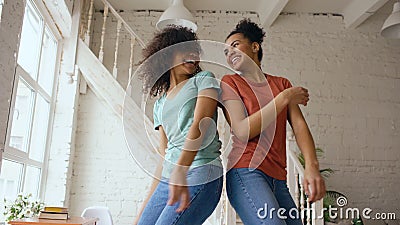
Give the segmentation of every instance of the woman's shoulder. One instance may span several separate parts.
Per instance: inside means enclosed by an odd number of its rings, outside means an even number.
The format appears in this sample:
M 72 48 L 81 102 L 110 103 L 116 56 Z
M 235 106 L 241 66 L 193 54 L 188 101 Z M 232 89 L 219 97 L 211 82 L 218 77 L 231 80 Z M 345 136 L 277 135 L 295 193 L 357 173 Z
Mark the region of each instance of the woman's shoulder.
M 279 76 L 267 74 L 267 81 L 268 79 L 271 83 L 271 81 L 277 84 L 281 84 L 285 87 L 289 87 L 291 86 L 291 82 L 286 78 L 282 76 Z
M 154 102 L 154 107 L 158 107 L 165 101 L 166 93 L 162 93 L 162 94 L 158 96 L 158 97 Z
M 228 78 L 235 79 L 240 78 L 240 75 L 235 73 L 236 74 L 227 74 L 222 77 L 224 78 Z
M 196 73 L 194 77 L 210 77 L 215 78 L 215 76 L 212 72 L 208 71 L 201 71 L 197 73 L 197 75 Z
M 235 74 L 227 74 L 223 76 L 221 80 L 222 81 L 235 81 L 243 79 L 239 76 L 241 75 Z

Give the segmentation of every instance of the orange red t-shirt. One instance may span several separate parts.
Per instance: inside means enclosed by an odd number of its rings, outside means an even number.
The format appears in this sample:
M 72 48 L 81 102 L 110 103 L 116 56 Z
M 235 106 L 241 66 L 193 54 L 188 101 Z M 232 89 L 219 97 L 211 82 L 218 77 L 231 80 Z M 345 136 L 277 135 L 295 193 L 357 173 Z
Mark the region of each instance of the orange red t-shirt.
M 286 106 L 283 111 L 278 115 L 276 120 L 269 125 L 261 134 L 251 139 L 247 142 L 243 142 L 233 135 L 232 149 L 228 157 L 228 168 L 256 168 L 262 171 L 272 177 L 281 180 L 286 180 L 286 123 L 288 110 Z M 221 83 L 222 92 L 221 99 L 222 102 L 229 100 L 241 100 L 246 110 L 245 114 L 250 115 L 256 112 L 266 105 L 276 96 L 284 90 L 292 86 L 289 80 L 285 78 L 270 75 L 266 75 L 266 82 L 258 83 L 249 80 L 237 74 L 223 76 Z

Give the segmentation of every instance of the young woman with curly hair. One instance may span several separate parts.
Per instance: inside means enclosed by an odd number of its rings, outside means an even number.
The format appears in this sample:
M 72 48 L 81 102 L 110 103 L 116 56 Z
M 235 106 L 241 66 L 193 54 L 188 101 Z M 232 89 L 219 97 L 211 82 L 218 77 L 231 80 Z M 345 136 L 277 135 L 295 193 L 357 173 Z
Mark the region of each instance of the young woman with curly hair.
M 248 19 L 244 19 L 238 23 L 236 27 L 227 37 L 224 43 L 228 46 L 224 49 L 227 62 L 239 74 L 225 75 L 221 81 L 222 94 L 221 98 L 226 118 L 231 127 L 233 138 L 232 150 L 228 158 L 228 171 L 226 175 L 227 191 L 230 202 L 242 220 L 245 225 L 265 224 L 272 225 L 280 224 L 301 225 L 301 221 L 298 217 L 295 204 L 288 190 L 286 182 L 286 126 L 287 120 L 292 127 L 299 147 L 305 158 L 305 166 L 304 187 L 310 201 L 320 200 L 325 194 L 325 184 L 320 174 L 313 139 L 298 104 L 306 105 L 309 99 L 308 91 L 301 87 L 292 87 L 290 81 L 285 78 L 270 75 L 261 71 L 261 60 L 263 55 L 261 47 L 265 33 L 258 25 Z
M 148 197 L 144 203 L 144 207 L 139 213 L 136 223 L 140 225 L 159 225 L 182 224 L 201 225 L 213 212 L 219 201 L 222 189 L 222 166 L 220 158 L 220 151 L 221 145 L 216 128 L 217 114 L 217 103 L 220 92 L 219 84 L 211 72 L 201 70 L 199 66 L 199 57 L 201 50 L 195 33 L 188 29 L 183 27 L 172 26 L 168 27 L 157 33 L 144 50 L 144 59 L 138 73 L 144 82 L 144 88 L 152 97 L 158 97 L 153 109 L 154 121 L 154 129 L 159 130 L 160 138 L 159 152 L 164 158 L 163 162 L 157 173 Z

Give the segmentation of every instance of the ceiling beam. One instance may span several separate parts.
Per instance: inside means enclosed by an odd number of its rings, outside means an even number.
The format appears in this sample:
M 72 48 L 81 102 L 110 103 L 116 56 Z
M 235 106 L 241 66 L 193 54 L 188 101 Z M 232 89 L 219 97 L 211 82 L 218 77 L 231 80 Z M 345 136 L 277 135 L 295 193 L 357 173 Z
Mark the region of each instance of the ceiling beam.
M 390 0 L 352 0 L 348 5 L 343 11 L 343 12 L 345 27 L 349 29 L 354 29 L 364 22 L 364 21 L 372 15 L 379 9 L 387 2 Z
M 258 8 L 258 12 L 261 24 L 266 28 L 270 27 L 274 22 L 288 2 L 290 0 L 269 0 L 267 1 L 261 1 L 260 5 Z

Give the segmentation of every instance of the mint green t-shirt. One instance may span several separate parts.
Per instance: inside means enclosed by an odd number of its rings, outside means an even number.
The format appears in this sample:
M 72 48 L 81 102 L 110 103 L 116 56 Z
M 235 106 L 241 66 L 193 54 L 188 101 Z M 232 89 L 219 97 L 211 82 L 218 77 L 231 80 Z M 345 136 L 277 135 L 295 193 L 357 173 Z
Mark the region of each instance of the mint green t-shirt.
M 162 126 L 166 134 L 168 141 L 165 158 L 164 160 L 162 176 L 168 178 L 180 156 L 186 137 L 193 122 L 198 93 L 202 90 L 210 88 L 216 89 L 220 96 L 220 90 L 219 83 L 211 72 L 206 71 L 202 71 L 190 78 L 176 95 L 171 99 L 167 99 L 166 94 L 162 95 L 155 103 L 153 113 L 155 130 Z M 190 169 L 209 163 L 219 166 L 222 166 L 220 158 L 220 154 L 221 142 L 220 142 L 217 130 L 217 110 L 212 118 L 215 123 L 210 123 L 202 142 L 202 144 L 195 157 Z

